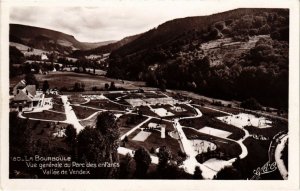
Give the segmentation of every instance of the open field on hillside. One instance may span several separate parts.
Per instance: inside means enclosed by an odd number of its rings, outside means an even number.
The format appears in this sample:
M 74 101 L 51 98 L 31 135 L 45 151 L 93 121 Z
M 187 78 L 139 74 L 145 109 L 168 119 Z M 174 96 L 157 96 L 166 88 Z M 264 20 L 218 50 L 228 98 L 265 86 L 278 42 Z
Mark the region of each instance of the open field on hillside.
M 73 88 L 75 82 L 80 82 L 85 84 L 85 90 L 90 90 L 94 87 L 100 88 L 104 88 L 105 84 L 106 83 L 115 82 L 115 84 L 117 88 L 122 87 L 126 89 L 136 89 L 136 86 L 133 85 L 132 82 L 121 81 L 119 80 L 107 78 L 103 76 L 80 73 L 70 72 L 64 72 L 58 71 L 56 72 L 50 72 L 50 73 L 46 75 L 40 74 L 35 74 L 35 75 L 41 86 L 42 86 L 43 81 L 47 80 L 48 81 L 51 88 L 57 87 L 59 89 L 65 87 L 69 89 Z

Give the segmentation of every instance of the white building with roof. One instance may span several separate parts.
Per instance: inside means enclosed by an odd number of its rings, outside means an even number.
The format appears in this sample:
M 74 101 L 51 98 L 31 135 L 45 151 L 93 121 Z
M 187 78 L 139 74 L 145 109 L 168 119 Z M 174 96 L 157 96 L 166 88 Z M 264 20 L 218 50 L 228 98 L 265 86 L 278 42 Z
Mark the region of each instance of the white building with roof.
M 24 109 L 28 110 L 32 110 L 34 108 L 40 108 L 44 106 L 45 102 L 45 96 L 43 92 L 41 91 L 37 91 L 35 85 L 26 85 L 26 81 L 24 80 L 22 80 L 14 87 L 13 92 L 14 96 L 12 100 L 11 105 L 13 107 L 18 107 L 19 111 L 21 111 Z

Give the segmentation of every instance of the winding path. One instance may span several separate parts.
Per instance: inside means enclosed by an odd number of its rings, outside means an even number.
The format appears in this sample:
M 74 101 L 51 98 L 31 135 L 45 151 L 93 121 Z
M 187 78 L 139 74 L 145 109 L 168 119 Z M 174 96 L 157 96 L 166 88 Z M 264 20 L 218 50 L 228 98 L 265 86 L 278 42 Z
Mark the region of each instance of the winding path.
M 278 169 L 283 179 L 286 180 L 288 179 L 288 171 L 284 163 L 284 162 L 281 157 L 282 155 L 282 153 L 283 149 L 284 151 L 285 145 L 288 139 L 288 135 L 283 135 L 285 136 L 279 137 L 281 138 L 279 144 L 277 144 L 275 151 L 274 157 L 275 155 L 275 160 L 277 164 Z
M 199 163 L 196 159 L 196 157 L 198 153 L 194 151 L 194 149 L 185 135 L 179 122 L 179 119 L 190 119 L 197 118 L 202 116 L 202 114 L 198 108 L 196 108 L 189 104 L 185 104 L 187 105 L 193 108 L 194 108 L 197 113 L 197 115 L 189 117 L 178 118 L 174 120 L 174 126 L 178 133 L 184 149 L 185 151 L 189 156 L 189 158 L 183 162 L 184 169 L 189 173 L 191 174 L 193 173 L 196 166 L 200 167 L 202 171 L 202 176 L 207 179 L 211 179 L 216 175 L 217 171 L 205 165 Z M 231 141 L 233 141 L 239 144 L 241 148 L 242 152 L 239 156 L 241 159 L 247 157 L 248 153 L 247 147 L 243 144 L 243 142 L 246 138 L 250 136 L 248 131 L 246 130 L 242 127 L 240 127 L 245 133 L 244 137 L 237 141 L 231 139 L 225 138 Z M 227 161 L 222 161 L 223 165 L 224 166 L 229 165 L 233 163 L 235 159 L 231 159 Z M 233 114 L 225 112 L 215 109 L 213 109 L 213 110 L 221 112 L 225 114 L 231 115 Z M 206 107 L 206 108 L 211 109 L 213 108 L 210 108 Z M 196 129 L 192 128 L 193 129 L 197 131 Z

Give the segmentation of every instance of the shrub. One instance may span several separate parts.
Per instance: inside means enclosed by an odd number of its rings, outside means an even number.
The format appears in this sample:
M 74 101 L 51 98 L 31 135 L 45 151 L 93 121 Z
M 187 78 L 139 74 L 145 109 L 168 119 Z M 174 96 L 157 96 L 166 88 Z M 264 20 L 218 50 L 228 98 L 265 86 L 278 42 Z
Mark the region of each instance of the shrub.
M 262 106 L 259 104 L 257 100 L 253 98 L 250 98 L 246 100 L 241 103 L 240 106 L 245 109 L 256 110 L 261 110 Z

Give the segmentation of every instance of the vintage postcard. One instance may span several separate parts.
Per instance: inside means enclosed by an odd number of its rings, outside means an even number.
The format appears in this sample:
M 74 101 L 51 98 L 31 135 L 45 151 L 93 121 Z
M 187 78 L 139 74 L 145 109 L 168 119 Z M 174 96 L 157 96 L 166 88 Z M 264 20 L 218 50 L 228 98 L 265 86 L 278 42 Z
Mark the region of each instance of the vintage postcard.
M 299 1 L 270 1 L 262 3 L 258 1 L 185 1 L 181 0 L 149 1 L 77 1 L 71 2 L 61 1 L 1 1 L 1 189 L 6 190 L 59 190 L 66 189 L 79 190 L 83 189 L 122 190 L 221 190 L 246 188 L 252 190 L 299 190 Z

